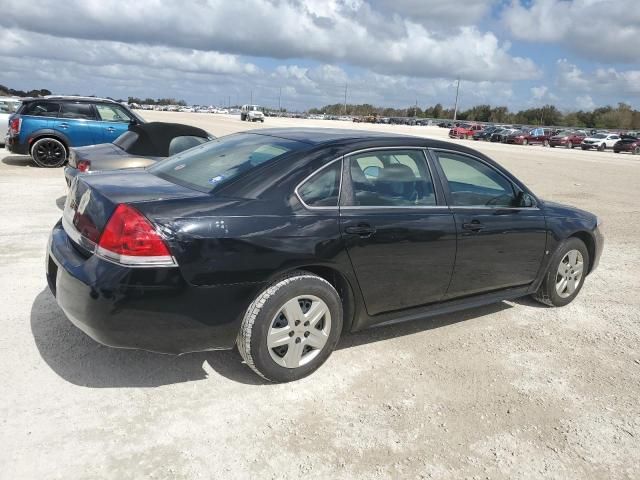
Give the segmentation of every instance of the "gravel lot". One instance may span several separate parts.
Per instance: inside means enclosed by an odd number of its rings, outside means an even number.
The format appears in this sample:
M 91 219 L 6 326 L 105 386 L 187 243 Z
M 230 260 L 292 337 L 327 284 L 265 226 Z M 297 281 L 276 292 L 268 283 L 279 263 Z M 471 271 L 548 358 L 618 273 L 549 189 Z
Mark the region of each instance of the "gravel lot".
M 62 171 L 34 168 L 27 158 L 0 153 L 0 302 L 2 306 L 0 346 L 0 477 L 9 479 L 132 478 L 401 478 L 479 478 L 640 479 L 640 156 L 465 142 L 476 147 L 502 163 L 544 198 L 580 206 L 603 217 L 607 244 L 598 270 L 589 277 L 578 299 L 566 308 L 549 309 L 527 300 L 508 302 L 426 320 L 366 331 L 346 337 L 326 364 L 311 377 L 289 385 L 265 384 L 243 364 L 237 351 L 201 353 L 176 357 L 101 347 L 70 324 L 47 289 L 44 274 L 45 247 L 50 229 L 60 216 L 65 193 Z M 250 128 L 278 126 L 310 126 L 377 129 L 445 138 L 446 129 L 353 124 L 338 122 L 266 118 L 264 125 L 241 123 L 239 117 L 143 111 L 147 119 L 191 123 L 219 135 Z

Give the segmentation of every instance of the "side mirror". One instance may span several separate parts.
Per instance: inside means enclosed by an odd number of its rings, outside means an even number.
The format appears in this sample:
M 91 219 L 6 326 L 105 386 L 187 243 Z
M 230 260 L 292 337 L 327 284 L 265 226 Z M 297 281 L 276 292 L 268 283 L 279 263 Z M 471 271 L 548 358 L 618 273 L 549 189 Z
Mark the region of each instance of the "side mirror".
M 534 207 L 535 205 L 535 201 L 533 197 L 529 194 L 525 192 L 521 191 L 517 194 L 516 201 L 516 206 L 518 207 L 527 208 Z

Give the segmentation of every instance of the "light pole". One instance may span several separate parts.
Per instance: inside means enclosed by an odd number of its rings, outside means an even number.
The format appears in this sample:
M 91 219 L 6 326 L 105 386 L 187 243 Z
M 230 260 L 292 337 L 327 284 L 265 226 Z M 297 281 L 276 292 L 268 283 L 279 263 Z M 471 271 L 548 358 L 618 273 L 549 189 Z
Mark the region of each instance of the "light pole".
M 457 83 L 456 94 L 454 112 L 453 120 L 455 123 L 455 121 L 457 117 L 458 101 L 460 82 L 460 78 L 458 78 Z

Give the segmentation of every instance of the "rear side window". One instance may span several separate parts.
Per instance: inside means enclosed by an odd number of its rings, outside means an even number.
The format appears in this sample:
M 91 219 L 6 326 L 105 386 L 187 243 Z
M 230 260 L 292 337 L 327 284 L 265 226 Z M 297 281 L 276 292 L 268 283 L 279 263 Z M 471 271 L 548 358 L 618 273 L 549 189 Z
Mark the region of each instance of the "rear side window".
M 96 104 L 96 108 L 99 116 L 102 121 L 116 122 L 120 122 L 127 123 L 134 119 L 126 111 L 126 110 L 119 105 L 115 104 Z
M 290 152 L 309 148 L 308 144 L 297 141 L 257 134 L 242 133 L 227 136 L 211 141 L 168 158 L 149 168 L 150 172 L 169 181 L 203 192 L 210 192 L 229 182 L 239 176 L 276 159 Z
M 34 101 L 36 102 L 31 102 L 25 105 L 23 110 L 20 114 L 27 115 L 36 116 L 53 117 L 57 117 L 60 110 L 60 104 L 55 102 L 41 101 Z
M 386 151 L 374 151 L 360 154 L 350 157 L 350 168 L 352 198 L 347 201 L 356 206 L 384 207 L 389 206 L 436 206 L 436 200 L 432 180 L 426 162 L 425 156 L 421 150 L 388 150 Z
M 335 207 L 338 205 L 342 165 L 341 161 L 337 161 L 317 172 L 297 189 L 297 193 L 306 205 L 312 207 Z
M 62 109 L 60 115 L 61 118 L 75 119 L 94 120 L 95 116 L 91 104 L 83 103 L 62 103 Z

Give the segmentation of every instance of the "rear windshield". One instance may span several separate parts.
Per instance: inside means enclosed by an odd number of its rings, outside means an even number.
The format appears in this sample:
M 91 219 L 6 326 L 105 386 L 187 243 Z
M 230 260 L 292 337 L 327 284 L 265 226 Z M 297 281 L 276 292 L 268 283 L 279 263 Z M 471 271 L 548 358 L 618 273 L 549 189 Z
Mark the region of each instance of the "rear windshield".
M 223 137 L 175 155 L 157 163 L 147 170 L 152 173 L 166 180 L 204 192 L 210 192 L 244 173 L 293 151 L 301 150 L 309 146 L 305 143 L 258 134 L 242 133 Z

